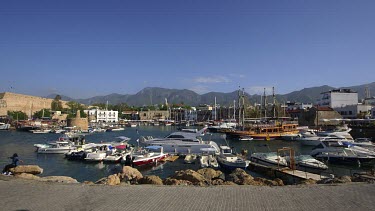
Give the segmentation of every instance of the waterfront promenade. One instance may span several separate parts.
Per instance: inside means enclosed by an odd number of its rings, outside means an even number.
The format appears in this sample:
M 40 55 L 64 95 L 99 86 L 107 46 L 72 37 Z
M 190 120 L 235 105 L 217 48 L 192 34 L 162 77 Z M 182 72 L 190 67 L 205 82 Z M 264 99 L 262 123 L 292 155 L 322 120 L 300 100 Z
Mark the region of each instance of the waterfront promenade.
M 372 210 L 375 205 L 375 185 L 360 183 L 333 185 L 288 186 L 280 187 L 236 186 L 196 187 L 161 186 L 140 185 L 132 186 L 113 186 L 77 184 L 66 184 L 41 182 L 26 180 L 12 179 L 8 181 L 0 180 L 0 206 L 2 211 L 15 210 L 105 210 L 150 210 L 155 211 L 180 210 L 221 210 L 225 211 L 234 210 Z

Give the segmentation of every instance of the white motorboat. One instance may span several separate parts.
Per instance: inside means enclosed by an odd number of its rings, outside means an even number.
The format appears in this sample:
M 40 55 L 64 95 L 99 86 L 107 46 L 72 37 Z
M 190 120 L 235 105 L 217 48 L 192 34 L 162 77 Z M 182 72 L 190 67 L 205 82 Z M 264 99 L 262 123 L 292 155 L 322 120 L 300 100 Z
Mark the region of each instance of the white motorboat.
M 197 159 L 197 155 L 195 154 L 187 154 L 184 159 L 184 163 L 191 164 L 191 163 L 195 163 Z
M 107 156 L 108 151 L 105 151 L 101 150 L 103 151 L 97 150 L 99 151 L 90 152 L 92 153 L 87 153 L 86 157 L 84 159 L 85 161 L 96 162 L 100 162 L 104 160 Z
M 36 148 L 37 153 L 46 154 L 63 154 L 75 149 L 77 148 L 73 146 L 71 142 L 65 141 L 55 141 L 57 142 L 52 142 L 45 144 L 34 144 L 34 148 L 35 146 Z
M 117 152 L 114 152 L 106 156 L 103 160 L 104 162 L 108 162 L 115 163 L 120 162 L 124 155 L 124 153 L 119 152 L 115 151 Z M 127 153 L 130 154 L 130 153 L 131 152 Z
M 169 155 L 165 153 L 164 154 L 163 147 L 157 146 L 149 146 L 144 149 L 131 153 L 130 158 L 131 156 L 132 161 L 131 161 L 134 166 L 140 166 L 148 164 L 157 163 Z M 126 163 L 127 161 L 125 158 L 124 162 Z
M 199 159 L 201 168 L 206 168 L 210 167 L 213 168 L 217 168 L 219 165 L 217 160 L 214 155 L 201 155 Z
M 280 156 L 275 152 L 271 152 L 267 153 L 253 153 L 250 158 L 251 161 L 257 163 L 264 165 L 271 166 L 277 166 L 284 167 L 288 166 L 288 164 L 285 158 Z
M 300 155 L 294 157 L 295 161 L 295 166 L 296 164 L 297 169 L 304 171 L 314 171 L 318 170 L 319 171 L 323 171 L 328 169 L 328 166 L 322 162 L 316 159 L 309 155 Z M 290 162 L 290 158 L 291 157 L 287 156 L 284 158 L 286 159 L 289 164 Z
M 293 141 L 297 139 L 300 135 L 301 134 L 296 134 L 292 133 L 294 134 L 283 134 L 279 137 L 282 137 L 280 138 L 286 141 Z
M 10 124 L 5 124 L 7 123 L 0 122 L 0 130 L 8 130 L 10 128 Z
M 207 128 L 204 128 L 196 133 L 184 132 L 180 131 L 171 133 L 167 137 L 163 138 L 143 137 L 140 138 L 140 143 L 144 144 L 147 146 L 162 146 L 165 152 L 171 154 L 191 154 L 189 153 L 197 154 L 201 154 L 201 148 L 210 148 L 214 150 L 215 154 L 219 154 L 219 148 L 217 144 L 213 141 L 203 141 L 201 135 Z
M 254 139 L 255 138 L 253 138 L 250 136 L 243 136 L 238 139 L 241 141 L 250 141 Z
M 248 166 L 250 162 L 250 161 L 244 159 L 238 156 L 233 153 L 231 148 L 227 146 L 220 146 L 220 154 L 221 155 L 217 156 L 217 160 L 220 166 L 225 169 L 232 170 L 236 169 L 237 168 L 246 169 Z
M 315 135 L 305 136 L 301 136 L 296 138 L 297 141 L 301 141 L 299 142 L 303 145 L 312 146 L 316 146 L 320 144 L 322 140 L 323 141 L 329 140 L 334 141 L 344 141 L 353 142 L 353 140 L 347 139 L 346 138 L 342 136 L 337 135 L 333 135 L 335 134 L 324 137 Z
M 338 163 L 357 164 L 359 165 L 363 163 L 366 164 L 373 164 L 375 161 L 375 154 L 374 152 L 364 148 L 356 146 L 349 146 L 344 144 L 340 141 L 322 141 L 319 145 L 314 148 L 310 154 L 318 159 L 328 161 L 334 163 Z
M 30 132 L 32 132 L 34 134 L 44 134 L 49 133 L 52 131 L 49 129 L 37 129 L 35 130 L 30 130 Z

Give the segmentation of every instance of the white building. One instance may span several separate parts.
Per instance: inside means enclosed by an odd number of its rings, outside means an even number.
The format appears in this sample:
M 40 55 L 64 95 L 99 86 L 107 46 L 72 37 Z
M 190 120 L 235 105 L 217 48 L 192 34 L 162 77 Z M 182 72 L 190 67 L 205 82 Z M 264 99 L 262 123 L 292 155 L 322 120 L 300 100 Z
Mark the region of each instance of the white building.
M 329 90 L 331 91 L 321 93 L 321 98 L 318 102 L 319 107 L 320 106 L 328 106 L 332 108 L 343 107 L 350 105 L 357 105 L 358 103 L 358 93 L 349 89 L 336 89 L 334 90 Z
M 84 112 L 88 115 L 91 122 L 118 122 L 118 111 L 109 110 L 111 111 L 105 110 L 96 109 L 93 109 L 89 110 L 85 110 Z
M 340 113 L 343 118 L 354 119 L 352 118 L 357 118 L 358 114 L 364 114 L 367 116 L 369 116 L 371 112 L 372 106 L 370 105 L 356 104 L 358 105 L 349 105 L 342 107 L 337 107 L 333 109 Z

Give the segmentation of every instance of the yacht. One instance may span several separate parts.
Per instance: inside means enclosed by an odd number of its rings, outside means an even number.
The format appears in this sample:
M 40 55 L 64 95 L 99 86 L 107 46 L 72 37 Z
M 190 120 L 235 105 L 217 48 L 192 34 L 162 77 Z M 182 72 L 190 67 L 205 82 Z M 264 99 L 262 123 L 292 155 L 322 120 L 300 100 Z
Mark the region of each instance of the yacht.
M 177 131 L 179 132 L 174 132 L 170 134 L 164 138 L 154 138 L 150 136 L 140 138 L 140 143 L 141 143 L 147 146 L 162 146 L 165 152 L 171 154 L 189 154 L 191 153 L 196 154 L 200 154 L 202 148 L 211 148 L 215 154 L 219 154 L 219 148 L 217 144 L 213 141 L 203 141 L 201 135 L 207 128 L 204 128 L 196 133 Z
M 300 155 L 294 157 L 296 167 L 298 170 L 311 172 L 312 171 L 323 171 L 328 169 L 328 166 L 322 162 L 316 159 L 309 155 Z M 290 158 L 291 157 L 287 156 L 285 157 L 288 163 L 290 163 Z
M 346 145 L 339 141 L 322 141 L 319 145 L 314 148 L 310 154 L 318 159 L 322 160 L 326 160 L 330 162 L 337 163 L 359 164 L 363 163 L 367 164 L 367 163 L 371 164 L 375 162 L 375 152 L 357 146 L 353 147 Z
M 217 156 L 217 160 L 221 168 L 227 169 L 229 170 L 233 170 L 237 168 L 246 169 L 248 166 L 250 162 L 250 161 L 244 159 L 238 156 L 233 153 L 231 148 L 227 146 L 220 146 L 220 154 L 221 155 Z
M 270 152 L 268 153 L 253 153 L 251 156 L 250 160 L 256 163 L 269 166 L 279 166 L 284 167 L 288 166 L 287 160 L 283 157 L 279 156 L 276 152 Z

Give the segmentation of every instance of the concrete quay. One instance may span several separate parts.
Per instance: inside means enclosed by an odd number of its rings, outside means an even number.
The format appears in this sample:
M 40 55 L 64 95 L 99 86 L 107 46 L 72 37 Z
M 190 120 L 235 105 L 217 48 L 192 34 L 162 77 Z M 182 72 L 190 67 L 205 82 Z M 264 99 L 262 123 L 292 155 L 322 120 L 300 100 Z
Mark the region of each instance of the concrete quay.
M 69 184 L 40 182 L 29 180 L 12 180 L 0 180 L 0 206 L 2 211 L 15 210 L 107 210 L 150 210 L 155 211 L 180 210 L 221 210 L 225 211 L 234 210 L 372 210 L 375 206 L 375 184 L 358 183 L 334 185 L 313 185 L 273 187 L 247 186 L 224 186 L 202 187 L 161 186 L 139 185 L 133 185 L 109 186 L 103 185 Z

